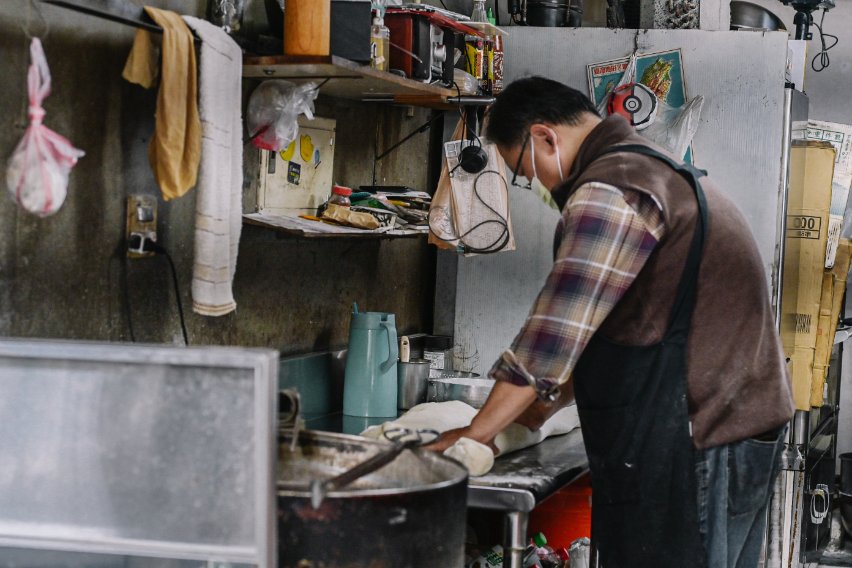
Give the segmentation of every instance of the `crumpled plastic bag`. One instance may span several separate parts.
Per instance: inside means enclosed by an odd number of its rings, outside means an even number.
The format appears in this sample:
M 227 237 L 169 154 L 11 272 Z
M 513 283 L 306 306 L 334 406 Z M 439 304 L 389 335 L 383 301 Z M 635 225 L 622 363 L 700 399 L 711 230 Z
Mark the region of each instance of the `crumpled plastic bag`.
M 703 96 L 698 95 L 679 107 L 673 107 L 658 99 L 655 119 L 650 125 L 637 132 L 642 136 L 667 150 L 677 157 L 685 156 L 699 125 L 700 117 L 704 101 Z M 613 91 L 624 85 L 636 82 L 636 53 L 630 56 L 627 68 Z M 608 113 L 609 94 L 599 104 L 597 110 L 602 117 L 606 117 Z
M 84 152 L 76 148 L 65 138 L 43 125 L 45 113 L 41 103 L 51 92 L 51 76 L 40 40 L 34 37 L 30 45 L 31 63 L 28 72 L 28 115 L 30 123 L 9 161 L 6 174 L 7 187 L 13 199 L 27 211 L 43 217 L 57 212 L 66 198 L 70 171 Z
M 298 117 L 303 114 L 312 121 L 314 116 L 314 102 L 318 94 L 317 83 L 308 83 L 299 85 L 283 80 L 269 80 L 260 84 L 252 93 L 249 100 L 246 116 L 248 132 L 253 144 L 257 147 L 264 150 L 279 151 L 288 147 L 298 134 Z

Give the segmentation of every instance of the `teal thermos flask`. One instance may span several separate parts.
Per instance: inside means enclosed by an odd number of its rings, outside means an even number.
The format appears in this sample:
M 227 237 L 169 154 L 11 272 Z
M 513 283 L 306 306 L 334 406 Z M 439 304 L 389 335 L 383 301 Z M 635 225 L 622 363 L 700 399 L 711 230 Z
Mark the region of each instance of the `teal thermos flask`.
M 345 370 L 343 411 L 345 415 L 361 417 L 382 417 L 395 418 L 397 414 L 397 371 L 398 349 L 394 314 L 377 312 L 367 312 L 359 313 L 356 311 L 352 313 Z

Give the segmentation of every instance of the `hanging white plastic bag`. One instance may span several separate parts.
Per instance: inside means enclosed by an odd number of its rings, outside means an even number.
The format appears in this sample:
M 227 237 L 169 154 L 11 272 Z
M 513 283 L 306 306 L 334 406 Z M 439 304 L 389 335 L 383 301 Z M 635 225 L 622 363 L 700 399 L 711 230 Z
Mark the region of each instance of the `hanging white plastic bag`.
M 28 96 L 29 102 L 28 115 L 30 122 L 23 137 L 9 160 L 6 179 L 8 189 L 13 199 L 26 210 L 41 216 L 48 216 L 58 211 L 66 197 L 70 171 L 84 152 L 76 148 L 65 138 L 43 125 L 45 113 L 41 103 L 50 94 L 51 80 L 49 69 L 40 40 L 35 37 L 30 44 L 31 64 L 28 71 Z
M 283 80 L 269 80 L 262 83 L 251 93 L 246 114 L 247 128 L 253 144 L 260 149 L 278 151 L 287 148 L 298 134 L 298 118 L 302 113 L 311 121 L 314 116 L 314 102 L 318 94 L 317 84 L 313 83 L 299 85 Z
M 616 112 L 626 118 L 635 125 L 640 135 L 664 148 L 677 157 L 685 156 L 699 125 L 700 116 L 704 100 L 702 96 L 695 97 L 679 107 L 672 107 L 655 96 L 651 88 L 636 83 L 636 54 L 631 54 L 627 68 L 615 88 L 603 98 L 598 107 L 599 114 L 603 117 Z M 631 85 L 636 85 L 642 89 L 641 93 L 632 94 L 627 92 Z M 654 100 L 646 100 L 651 96 Z

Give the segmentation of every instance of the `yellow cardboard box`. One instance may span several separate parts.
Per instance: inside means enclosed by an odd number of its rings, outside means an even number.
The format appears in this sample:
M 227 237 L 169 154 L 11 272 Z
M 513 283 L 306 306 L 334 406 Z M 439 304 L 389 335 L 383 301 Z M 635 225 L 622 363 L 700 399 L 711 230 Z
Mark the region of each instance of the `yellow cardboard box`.
M 836 330 L 846 286 L 847 276 L 852 260 L 852 241 L 841 238 L 837 247 L 834 265 L 831 269 L 826 269 L 824 273 L 821 300 L 814 360 L 811 390 L 811 406 L 820 407 L 823 403 L 823 387 L 825 383 Z
M 828 222 L 832 191 L 832 182 L 836 152 L 828 142 L 796 141 L 791 151 L 790 179 L 787 211 L 786 248 L 783 269 L 781 336 L 786 355 L 790 361 L 794 401 L 798 410 L 810 410 L 813 371 L 826 252 Z

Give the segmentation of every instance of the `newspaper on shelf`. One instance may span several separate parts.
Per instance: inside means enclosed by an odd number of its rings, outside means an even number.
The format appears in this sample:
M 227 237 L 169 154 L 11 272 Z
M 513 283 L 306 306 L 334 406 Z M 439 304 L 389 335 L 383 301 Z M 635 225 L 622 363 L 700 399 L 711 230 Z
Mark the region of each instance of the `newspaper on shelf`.
M 825 267 L 830 269 L 834 266 L 838 245 L 844 226 L 852 224 L 852 219 L 843 220 L 848 217 L 847 212 L 852 206 L 849 202 L 850 188 L 852 184 L 852 125 L 833 123 L 813 120 L 809 120 L 805 132 L 805 139 L 830 142 L 837 152 L 832 183 L 832 196 L 829 214 L 828 237 Z M 847 234 L 845 238 L 852 236 Z M 847 231 L 852 230 L 852 226 Z

